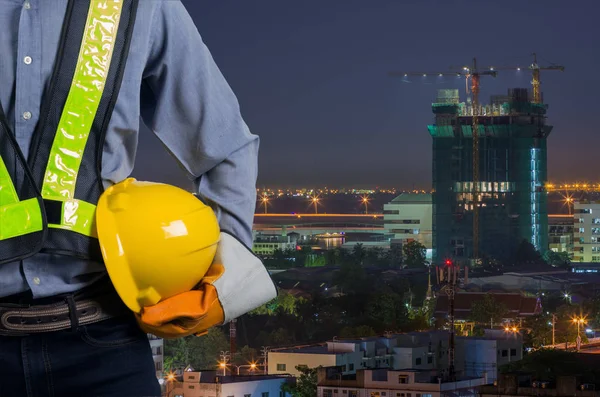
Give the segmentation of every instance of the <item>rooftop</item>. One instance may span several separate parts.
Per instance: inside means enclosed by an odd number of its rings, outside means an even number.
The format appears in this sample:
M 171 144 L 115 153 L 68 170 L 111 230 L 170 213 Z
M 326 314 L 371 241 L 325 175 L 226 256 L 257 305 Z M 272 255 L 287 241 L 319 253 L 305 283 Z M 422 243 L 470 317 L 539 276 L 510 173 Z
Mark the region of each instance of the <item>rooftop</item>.
M 405 204 L 432 204 L 432 195 L 429 193 L 402 193 L 391 201 L 390 203 Z
M 289 375 L 264 374 L 242 375 L 228 375 L 224 376 L 220 375 L 220 371 L 212 370 L 208 370 L 204 371 L 185 372 L 183 376 L 184 380 L 193 383 L 215 384 L 218 383 L 231 383 L 252 382 L 279 379 L 286 379 L 290 377 Z
M 311 345 L 299 346 L 287 348 L 276 349 L 272 349 L 271 352 L 276 353 L 286 353 L 309 354 L 334 354 L 328 350 L 328 346 L 325 344 L 320 344 L 318 345 Z
M 489 294 L 496 302 L 504 304 L 511 314 L 518 316 L 524 316 L 538 314 L 541 310 L 541 306 L 537 298 L 533 297 L 526 297 L 518 293 L 489 293 Z M 483 300 L 488 293 L 478 292 L 458 292 L 455 297 L 455 314 L 457 319 L 462 319 L 468 317 L 472 309 L 473 303 Z M 438 316 L 447 314 L 449 304 L 447 295 L 441 294 L 437 298 L 434 314 Z

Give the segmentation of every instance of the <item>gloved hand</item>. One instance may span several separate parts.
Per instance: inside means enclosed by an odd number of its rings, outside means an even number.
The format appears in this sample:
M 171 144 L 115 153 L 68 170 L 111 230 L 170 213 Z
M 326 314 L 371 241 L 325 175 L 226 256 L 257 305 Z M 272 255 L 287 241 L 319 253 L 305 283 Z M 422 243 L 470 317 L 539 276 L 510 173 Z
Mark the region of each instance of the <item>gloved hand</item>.
M 226 323 L 254 309 L 275 298 L 277 294 L 276 288 L 262 262 L 246 247 L 232 236 L 221 231 L 221 237 L 213 263 L 202 280 L 195 289 L 166 299 L 155 305 L 144 308 L 140 315 L 135 314 L 142 331 L 167 339 L 195 335 L 205 334 L 209 328 Z

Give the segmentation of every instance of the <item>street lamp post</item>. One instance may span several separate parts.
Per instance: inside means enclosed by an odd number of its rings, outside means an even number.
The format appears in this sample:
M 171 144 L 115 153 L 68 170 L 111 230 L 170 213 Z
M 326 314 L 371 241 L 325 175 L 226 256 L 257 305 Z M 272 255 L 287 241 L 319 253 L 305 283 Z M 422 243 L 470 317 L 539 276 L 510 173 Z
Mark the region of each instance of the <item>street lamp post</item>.
M 586 320 L 582 317 L 576 317 L 572 319 L 573 322 L 577 324 L 577 337 L 576 341 L 577 347 L 577 351 L 579 352 L 581 347 L 581 343 L 580 328 L 581 324 L 585 324 L 586 322 Z
M 571 215 L 571 203 L 573 202 L 573 198 L 571 197 L 566 197 L 565 201 L 567 205 L 568 209 L 568 214 Z
M 365 214 L 368 214 L 368 204 L 369 200 L 367 196 L 363 196 L 365 197 L 362 197 L 362 202 L 365 206 Z
M 253 363 L 252 363 L 248 365 L 242 365 L 236 366 L 237 368 L 237 375 L 240 375 L 240 368 L 245 367 L 250 368 L 251 371 L 253 371 L 257 368 L 257 364 Z
M 167 378 L 166 397 L 169 397 L 174 388 L 173 383 L 175 379 L 175 375 L 172 373 L 170 373 L 167 377 Z
M 315 214 L 318 214 L 318 205 L 319 199 L 317 197 L 313 197 L 312 200 L 313 203 L 315 207 Z
M 220 357 L 221 359 L 221 363 L 220 361 L 219 366 L 223 371 L 223 376 L 226 376 L 227 363 L 228 363 L 230 356 L 228 351 L 221 351 Z

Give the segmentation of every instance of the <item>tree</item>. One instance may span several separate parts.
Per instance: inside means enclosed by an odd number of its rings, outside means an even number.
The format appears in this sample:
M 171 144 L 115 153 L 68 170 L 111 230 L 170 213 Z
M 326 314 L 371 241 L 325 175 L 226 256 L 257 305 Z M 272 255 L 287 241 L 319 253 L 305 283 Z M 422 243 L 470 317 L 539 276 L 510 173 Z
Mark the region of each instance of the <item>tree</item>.
M 387 259 L 388 263 L 392 266 L 401 266 L 403 261 L 403 249 L 402 245 L 398 244 L 391 244 L 390 248 L 387 253 Z
M 292 394 L 292 397 L 317 397 L 317 374 L 318 368 L 308 368 L 305 366 L 296 366 L 296 370 L 300 372 L 300 375 L 297 379 L 295 384 L 284 382 L 281 386 L 281 392 Z
M 363 246 L 363 244 L 359 243 L 353 247 L 352 254 L 353 259 L 359 264 L 362 265 L 366 256 L 366 252 Z
M 349 326 L 342 328 L 338 335 L 342 338 L 355 338 L 375 336 L 377 335 L 375 331 L 372 327 L 365 325 L 360 325 L 355 327 Z
M 189 365 L 196 369 L 215 369 L 218 362 L 220 352 L 229 349 L 229 343 L 223 332 L 220 328 L 215 327 L 208 330 L 208 334 L 200 337 L 190 336 L 183 338 L 165 340 L 165 362 L 169 364 L 168 370 L 183 368 Z
M 523 239 L 517 248 L 515 255 L 514 262 L 517 264 L 538 264 L 543 262 L 543 259 L 541 255 L 529 241 Z
M 407 318 L 406 307 L 403 303 L 401 296 L 396 293 L 379 293 L 370 295 L 369 303 L 366 308 L 367 315 L 370 320 L 371 324 L 376 331 L 383 331 L 391 329 L 396 330 L 407 323 Z
M 529 331 L 525 336 L 524 341 L 526 346 L 531 347 L 538 348 L 545 345 L 550 345 L 552 342 L 552 317 L 544 314 L 545 315 L 538 315 L 530 317 L 525 320 L 524 325 Z
M 262 345 L 279 346 L 283 346 L 290 345 L 295 343 L 295 337 L 292 331 L 284 327 L 273 330 L 272 332 L 261 331 L 256 339 Z
M 555 314 L 556 318 L 555 331 L 556 343 L 575 343 L 577 338 L 577 324 L 573 322 L 573 318 L 578 317 L 582 317 L 583 309 L 577 305 L 565 304 L 556 309 Z M 583 343 L 587 343 L 587 337 L 585 331 L 585 327 L 580 327 L 580 334 Z
M 379 265 L 388 265 L 386 255 L 386 253 L 382 248 L 376 247 L 369 249 L 366 251 L 366 255 L 365 260 L 368 264 Z
M 246 345 L 239 350 L 235 356 L 235 365 L 244 365 L 250 363 L 256 362 L 256 361 L 259 356 L 257 350 Z
M 286 314 L 296 316 L 298 315 L 297 308 L 300 303 L 302 303 L 303 298 L 298 298 L 291 294 L 280 289 L 278 295 L 276 298 L 248 313 L 251 315 L 268 315 L 273 316 L 279 314 Z
M 419 241 L 414 240 L 409 242 L 403 247 L 404 259 L 404 264 L 409 268 L 416 268 L 425 266 L 426 256 L 426 248 Z
M 472 303 L 470 317 L 472 321 L 482 324 L 498 323 L 509 314 L 507 307 L 502 303 L 498 303 L 492 294 L 486 294 L 482 300 L 477 301 Z
M 312 255 L 308 255 L 305 261 L 305 267 L 320 267 L 325 266 L 327 261 L 326 260 L 325 256 L 321 255 L 311 254 Z
M 567 268 L 570 266 L 571 262 L 568 252 L 555 252 L 551 250 L 547 250 L 543 257 L 546 263 L 554 267 L 563 268 Z
M 361 291 L 365 287 L 366 275 L 363 267 L 359 264 L 352 261 L 351 262 L 345 263 L 341 265 L 339 270 L 334 274 L 333 283 L 340 287 L 343 293 L 355 293 Z

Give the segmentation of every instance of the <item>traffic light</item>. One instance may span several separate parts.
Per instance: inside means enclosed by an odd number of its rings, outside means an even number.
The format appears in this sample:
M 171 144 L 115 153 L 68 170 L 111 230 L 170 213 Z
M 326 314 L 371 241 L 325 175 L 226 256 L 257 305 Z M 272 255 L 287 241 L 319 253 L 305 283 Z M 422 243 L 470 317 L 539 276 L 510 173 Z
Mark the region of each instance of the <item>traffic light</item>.
M 446 259 L 445 261 L 445 265 L 447 266 L 451 266 L 452 265 L 452 261 L 450 259 Z

